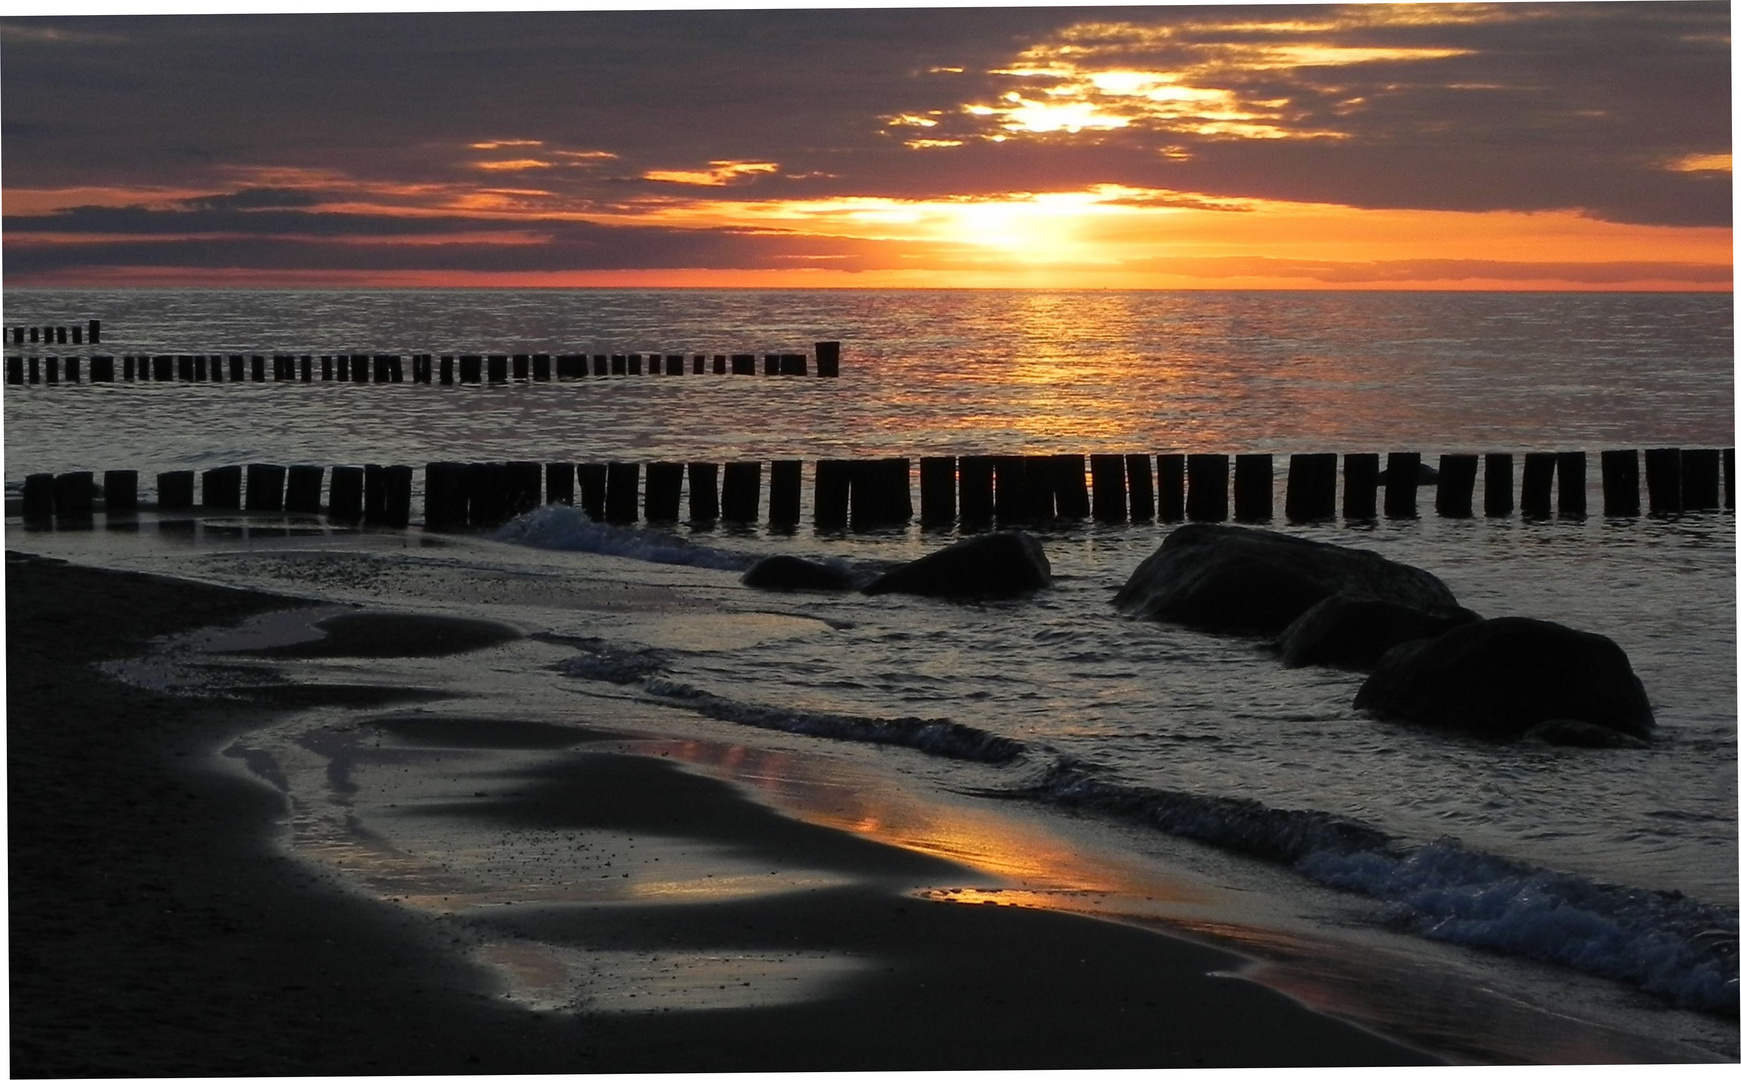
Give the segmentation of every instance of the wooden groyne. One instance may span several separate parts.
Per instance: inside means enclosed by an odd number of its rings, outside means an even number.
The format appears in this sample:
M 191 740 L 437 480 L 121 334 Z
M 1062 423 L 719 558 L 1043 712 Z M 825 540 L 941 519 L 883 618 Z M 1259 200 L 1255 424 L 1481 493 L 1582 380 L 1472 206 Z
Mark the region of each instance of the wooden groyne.
M 566 353 L 384 354 L 380 353 L 146 354 L 68 356 L 6 355 L 6 382 L 13 385 L 50 385 L 88 383 L 264 383 L 335 382 L 357 384 L 415 383 L 447 386 L 539 382 L 613 376 L 711 374 L 839 377 L 841 342 L 819 341 L 810 352 L 754 353 Z M 79 327 L 72 327 L 73 344 L 78 344 Z M 91 334 L 98 333 L 98 323 L 91 321 Z
M 8 325 L 0 339 L 16 345 L 34 344 L 57 345 L 101 344 L 101 322 L 95 318 L 81 325 Z
M 811 523 L 818 532 L 904 528 L 916 517 L 924 528 L 1011 526 L 1089 520 L 1105 523 L 1208 521 L 1270 522 L 1275 515 L 1276 472 L 1273 454 L 1158 454 L 926 456 L 917 460 L 918 502 L 915 509 L 913 458 L 788 460 L 766 462 L 428 462 L 420 489 L 412 466 L 250 464 L 156 474 L 156 511 L 226 510 L 325 516 L 332 522 L 406 528 L 420 497 L 425 529 L 492 528 L 545 503 L 575 504 L 596 522 L 764 525 L 779 531 L 800 526 L 807 471 L 811 490 Z M 1282 516 L 1296 523 L 1342 521 L 1419 518 L 1421 487 L 1433 487 L 1432 510 L 1443 518 L 1474 518 L 1476 480 L 1484 479 L 1483 516 L 1582 519 L 1588 514 L 1585 452 L 1524 453 L 1520 487 L 1516 454 L 1442 454 L 1433 470 L 1414 452 L 1345 454 L 1310 454 L 1288 456 Z M 1734 448 L 1652 448 L 1624 450 L 1600 452 L 1602 513 L 1613 518 L 1735 508 Z M 96 513 L 98 484 L 94 473 L 31 474 L 23 482 L 22 514 L 27 522 L 81 523 Z M 142 508 L 136 471 L 102 473 L 102 511 L 111 517 L 133 516 Z

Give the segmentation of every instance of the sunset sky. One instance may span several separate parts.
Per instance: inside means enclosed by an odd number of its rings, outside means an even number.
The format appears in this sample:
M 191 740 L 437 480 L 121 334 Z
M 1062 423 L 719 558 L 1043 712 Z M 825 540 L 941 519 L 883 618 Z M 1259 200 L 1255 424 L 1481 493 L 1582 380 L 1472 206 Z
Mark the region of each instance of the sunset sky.
M 1731 289 L 1732 275 L 1729 5 L 1652 3 L 624 11 L 543 13 L 6 18 L 0 21 L 0 153 L 5 285 L 516 285 L 1230 288 Z

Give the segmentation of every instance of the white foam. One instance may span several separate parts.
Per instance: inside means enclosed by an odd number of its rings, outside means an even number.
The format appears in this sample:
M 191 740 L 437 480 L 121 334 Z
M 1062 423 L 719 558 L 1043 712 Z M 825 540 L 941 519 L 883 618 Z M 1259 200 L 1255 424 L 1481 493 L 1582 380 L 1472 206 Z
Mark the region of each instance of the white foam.
M 564 504 L 549 504 L 520 515 L 488 535 L 492 540 L 534 548 L 599 553 L 655 563 L 685 565 L 711 569 L 742 571 L 754 562 L 755 557 L 703 546 L 659 530 L 615 526 L 592 521 L 581 509 Z

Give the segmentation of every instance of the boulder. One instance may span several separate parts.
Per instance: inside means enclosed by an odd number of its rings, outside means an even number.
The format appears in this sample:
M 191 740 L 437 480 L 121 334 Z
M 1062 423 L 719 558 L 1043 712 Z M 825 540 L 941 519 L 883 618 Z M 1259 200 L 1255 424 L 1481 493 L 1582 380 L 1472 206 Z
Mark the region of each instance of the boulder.
M 1462 608 L 1426 611 L 1387 600 L 1337 593 L 1309 608 L 1283 630 L 1275 642 L 1287 667 L 1318 665 L 1370 671 L 1390 648 L 1408 641 L 1434 638 L 1454 628 L 1479 619 L 1475 613 Z
M 1018 595 L 1051 586 L 1050 566 L 1039 540 L 1022 531 L 999 531 L 965 539 L 941 550 L 895 568 L 877 577 L 861 590 L 869 596 L 892 592 L 957 599 L 990 598 Z
M 752 565 L 740 579 L 748 587 L 777 590 L 845 591 L 853 587 L 850 573 L 842 567 L 788 555 L 775 555 L 763 559 Z
M 1416 467 L 1416 486 L 1434 486 L 1438 484 L 1440 475 L 1437 469 L 1421 461 Z M 1389 481 L 1389 468 L 1379 470 L 1377 477 L 1377 483 L 1382 486 L 1387 485 Z
M 1275 636 L 1317 603 L 1338 594 L 1385 600 L 1402 607 L 1447 614 L 1460 610 L 1449 588 L 1428 572 L 1383 558 L 1379 554 L 1257 529 L 1192 522 L 1173 530 L 1157 551 L 1142 562 L 1114 598 L 1114 605 L 1134 616 L 1222 632 Z
M 1596 741 L 1582 727 L 1561 723 L 1543 728 L 1546 723 L 1570 721 L 1646 740 L 1655 724 L 1650 703 L 1623 650 L 1610 639 L 1534 618 L 1497 618 L 1457 627 L 1434 639 L 1400 645 L 1388 652 L 1360 689 L 1353 703 L 1384 718 L 1458 730 L 1488 737 L 1513 738 L 1532 734 L 1545 740 L 1590 745 Z

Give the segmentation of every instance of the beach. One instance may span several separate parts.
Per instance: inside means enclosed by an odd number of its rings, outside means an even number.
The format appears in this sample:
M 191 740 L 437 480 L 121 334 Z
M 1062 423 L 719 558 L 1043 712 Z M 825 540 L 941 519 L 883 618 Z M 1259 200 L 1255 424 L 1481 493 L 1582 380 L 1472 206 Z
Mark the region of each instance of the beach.
M 706 903 L 607 903 L 580 910 L 496 907 L 471 918 L 506 936 L 559 916 L 589 948 L 695 947 L 727 954 L 786 950 L 853 957 L 856 975 L 793 1001 L 655 1012 L 530 1010 L 503 999 L 486 974 L 449 947 L 455 921 L 357 896 L 284 850 L 280 793 L 213 763 L 222 744 L 311 697 L 262 685 L 246 701 L 200 702 L 151 692 L 92 675 L 90 663 L 139 653 L 153 636 L 229 622 L 296 603 L 288 598 L 8 556 L 7 579 L 11 814 L 12 1066 L 15 1075 L 482 1073 L 1419 1064 L 1434 1058 L 1308 1010 L 1278 993 L 1238 978 L 1239 956 L 1150 931 L 1058 912 L 915 899 L 916 882 L 973 877 L 958 866 L 776 814 L 722 783 L 637 754 L 580 752 L 586 737 L 546 760 L 536 796 L 497 810 L 505 827 L 608 827 L 619 837 L 708 838 L 772 869 L 827 871 L 830 887 Z M 416 652 L 427 632 L 411 619 L 390 624 L 398 650 L 372 634 L 371 649 Z M 526 732 L 496 736 L 461 726 L 448 741 L 525 746 Z M 392 697 L 376 687 L 361 703 L 378 706 Z

